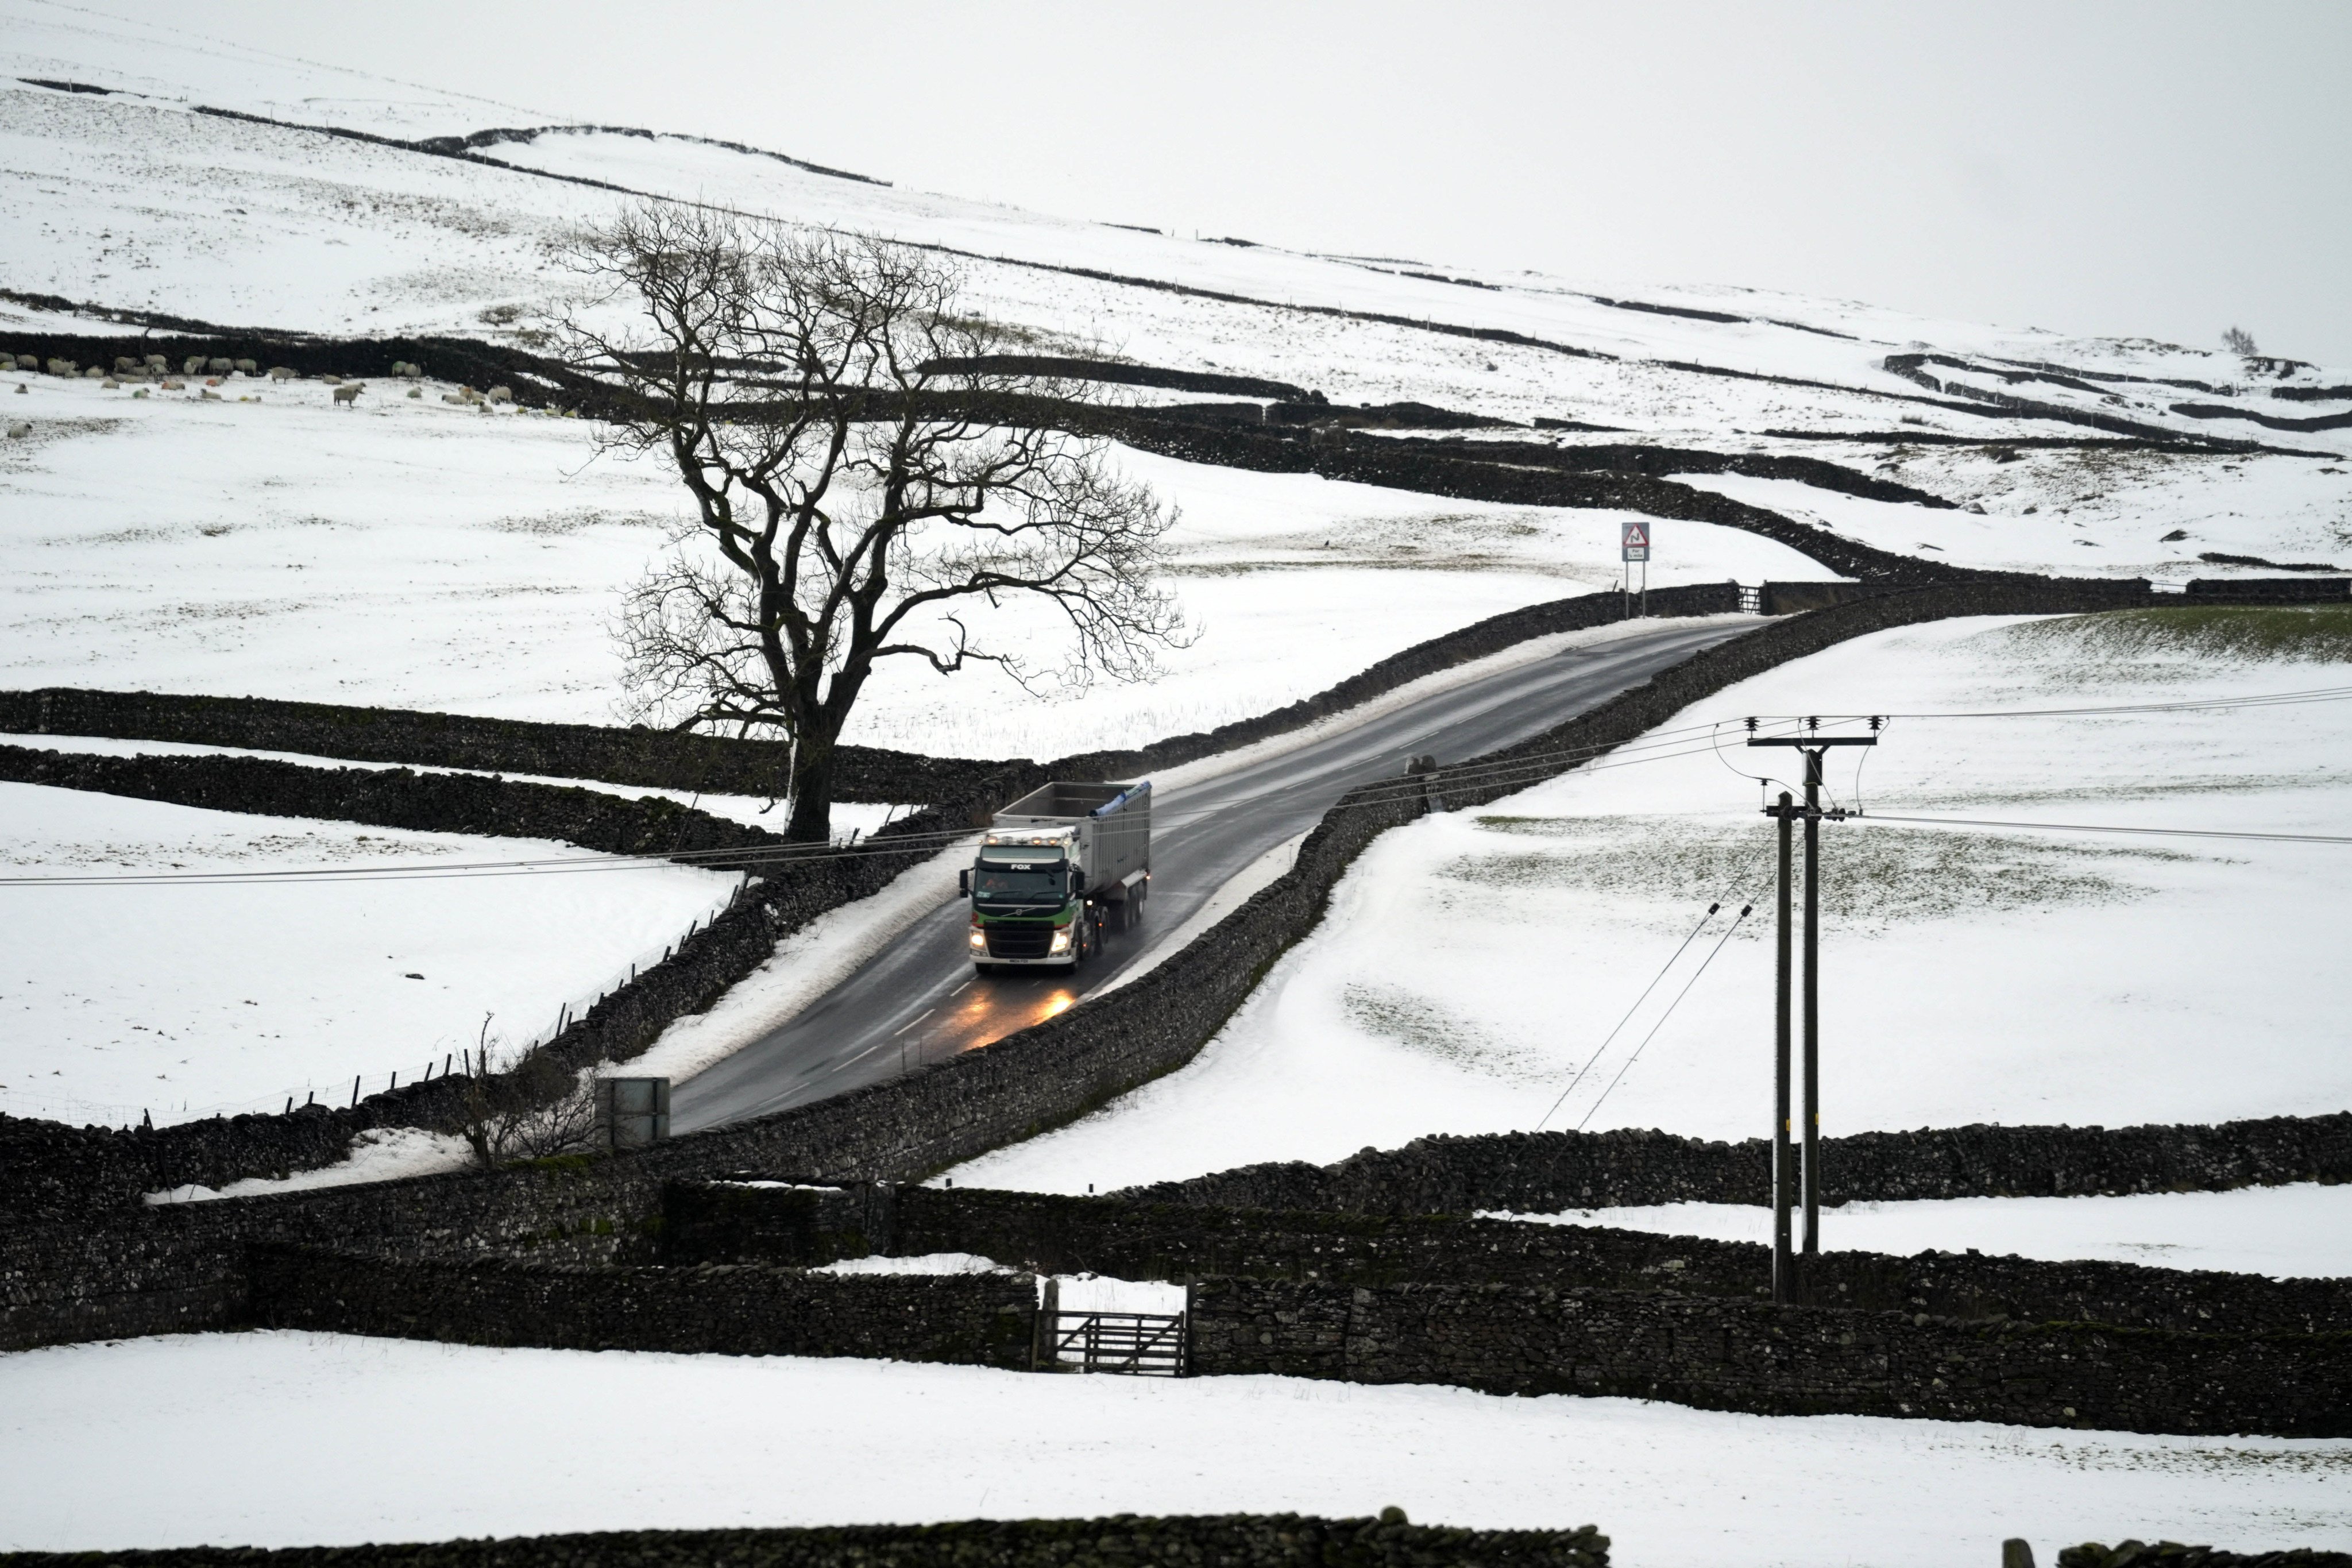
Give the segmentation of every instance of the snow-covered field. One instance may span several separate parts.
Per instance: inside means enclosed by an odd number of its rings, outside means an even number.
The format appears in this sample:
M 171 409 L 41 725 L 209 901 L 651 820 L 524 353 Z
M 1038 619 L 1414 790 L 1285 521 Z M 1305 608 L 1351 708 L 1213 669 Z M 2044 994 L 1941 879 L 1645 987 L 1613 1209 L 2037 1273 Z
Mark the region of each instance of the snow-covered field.
M 566 721 L 613 722 L 624 696 L 613 632 L 621 593 L 666 547 L 685 492 L 649 465 L 593 456 L 582 422 L 518 414 L 489 416 L 394 395 L 335 412 L 321 384 L 253 384 L 261 404 L 204 403 L 33 376 L 3 412 L 30 419 L 33 435 L 0 446 L 10 490 L 15 568 L 0 586 L 0 683 L 165 689 L 397 706 Z M 950 679 L 887 663 L 865 695 L 850 740 L 940 753 L 1049 756 L 1208 729 L 1321 690 L 1397 650 L 1504 610 L 1607 586 L 1617 580 L 1618 513 L 1459 502 L 1305 476 L 1238 473 L 1125 451 L 1121 462 L 1182 510 L 1170 541 L 1176 589 L 1197 634 L 1158 681 L 1037 700 L 988 670 Z M 1654 582 L 1823 578 L 1828 573 L 1796 552 L 1748 533 L 1705 524 L 1673 524 Z M 1012 633 L 1045 653 L 1049 624 L 1031 614 Z M 126 498 L 123 475 L 170 477 Z
M 2158 1267 L 2294 1278 L 2352 1277 L 2352 1185 L 2296 1184 L 2220 1192 L 2171 1193 L 2108 1197 L 2019 1197 L 1851 1204 L 1822 1211 L 1823 1248 L 1908 1256 L 1928 1250 L 1969 1250 L 2051 1260 L 2084 1258 Z M 1558 1215 L 1494 1215 L 1538 1222 L 1594 1226 L 1770 1245 L 1773 1214 L 1765 1205 L 1682 1204 L 1570 1211 Z
M 13 960 L 0 1018 L 0 1111 L 76 1121 L 171 1122 L 222 1110 L 279 1110 L 285 1099 L 347 1102 L 356 1076 L 373 1094 L 395 1072 L 407 1082 L 482 1039 L 510 1048 L 545 1037 L 564 1003 L 578 1012 L 726 903 L 740 878 L 682 867 L 604 860 L 571 846 L 215 812 L 100 794 L 9 784 L 0 789 L 0 858 L 10 879 L 167 872 L 223 875 L 329 868 L 349 879 L 121 885 L 0 885 L 0 924 Z M 530 858 L 625 868 L 413 878 L 384 874 L 386 868 L 478 865 Z
M 2235 657 L 2212 637 L 2174 636 L 2163 614 L 2123 619 L 1963 619 L 1862 638 L 1744 683 L 1666 721 L 1662 743 L 1474 811 L 1438 815 L 1382 837 L 1339 885 L 1325 925 L 1291 952 L 1198 1060 L 1067 1129 L 975 1160 L 954 1173 L 970 1184 L 1082 1193 L 1278 1158 L 1324 1162 L 1425 1134 L 1554 1126 L 1650 1127 L 1711 1138 L 1761 1136 L 1770 1128 L 1770 868 L 1757 773 L 1791 779 L 1790 753 L 1743 749 L 1743 715 L 1897 714 L 1876 751 L 1836 756 L 1828 793 L 1872 818 L 1824 826 L 1823 1131 L 1985 1122 L 2128 1124 L 2336 1111 L 2352 1105 L 2352 1065 L 2337 940 L 2352 884 L 2352 850 L 2342 846 L 1895 824 L 1893 816 L 2166 828 L 2352 835 L 2352 783 L 2341 763 L 2352 721 L 2347 702 L 2020 718 L 2016 710 L 2213 701 L 2343 685 L 2342 628 L 2290 658 Z M 2325 629 L 2338 617 L 2287 611 L 2263 624 Z M 1738 908 L 1758 905 L 1702 973 Z M 1685 944 L 1712 900 L 1727 909 Z
M 2260 1438 L 2201 1439 L 1849 1417 L 1769 1419 L 1618 1399 L 1499 1398 L 1447 1388 L 1361 1386 L 1276 1378 L 1158 1380 L 1045 1376 L 890 1363 L 499 1350 L 289 1332 L 166 1337 L 0 1357 L 0 1458 L 11 1479 L 0 1547 L 49 1550 L 410 1541 L 600 1530 L 1240 1511 L 1366 1515 L 1393 1503 L 1418 1522 L 1510 1527 L 1600 1525 L 1625 1568 L 1876 1563 L 1980 1568 L 2011 1535 L 2029 1539 L 2045 1561 L 2059 1545 L 2131 1535 L 2256 1546 L 2352 1547 L 2352 1443 Z

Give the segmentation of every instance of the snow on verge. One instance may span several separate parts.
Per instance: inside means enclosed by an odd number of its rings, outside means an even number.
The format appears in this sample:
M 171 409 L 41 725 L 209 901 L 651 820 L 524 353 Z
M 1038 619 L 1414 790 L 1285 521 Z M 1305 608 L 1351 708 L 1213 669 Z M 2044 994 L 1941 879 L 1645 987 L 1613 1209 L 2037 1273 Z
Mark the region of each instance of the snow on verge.
M 435 1174 L 465 1167 L 474 1156 L 464 1138 L 415 1128 L 379 1128 L 363 1131 L 353 1138 L 347 1158 L 340 1163 L 295 1172 L 282 1178 L 253 1177 L 234 1181 L 217 1189 L 193 1184 L 147 1194 L 144 1201 L 151 1205 L 234 1198 Z

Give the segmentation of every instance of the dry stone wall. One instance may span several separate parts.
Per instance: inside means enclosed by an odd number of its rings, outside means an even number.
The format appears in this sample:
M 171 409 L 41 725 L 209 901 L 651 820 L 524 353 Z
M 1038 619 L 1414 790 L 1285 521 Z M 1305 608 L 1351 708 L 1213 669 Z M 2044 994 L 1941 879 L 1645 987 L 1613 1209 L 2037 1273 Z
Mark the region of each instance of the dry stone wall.
M 1393 1508 L 1379 1518 L 1329 1520 L 1289 1514 L 971 1521 L 919 1525 L 855 1525 L 793 1529 L 616 1531 L 440 1542 L 261 1549 L 211 1546 L 105 1552 L 104 1562 L 122 1568 L 1121 1568 L 1171 1563 L 1223 1568 L 1608 1568 L 1610 1540 L 1591 1526 L 1556 1531 L 1482 1531 L 1411 1524 Z M 91 1553 L 0 1552 L 0 1568 L 91 1568 Z
M 418 773 L 406 769 L 323 768 L 269 759 L 226 755 L 113 755 L 0 745 L 0 781 L 103 793 L 212 810 L 351 822 L 403 829 L 553 840 L 615 855 L 689 856 L 713 869 L 764 871 L 787 839 L 659 797 L 625 798 L 607 792 L 457 773 Z
M 762 795 L 783 792 L 790 759 L 785 742 L 644 729 L 529 721 L 371 707 L 163 693 L 42 689 L 0 692 L 0 731 L 177 742 L 357 761 L 457 768 L 716 794 Z M 836 788 L 840 799 L 901 804 L 960 802 L 981 791 L 1007 763 L 927 756 L 845 745 L 836 752 Z
M 539 1265 L 509 1260 L 386 1257 L 310 1247 L 263 1247 L 251 1258 L 247 1312 L 259 1326 L 421 1339 L 480 1345 L 762 1355 L 849 1356 L 1026 1369 L 1030 1363 L 1037 1300 L 1034 1278 L 1024 1274 L 833 1275 L 755 1264 L 685 1268 Z
M 2061 1549 L 2055 1559 L 2057 1568 L 2352 1568 L 2352 1553 L 2300 1548 L 2259 1552 L 2228 1550 L 2162 1541 L 2152 1543 L 2128 1538 L 2112 1546 L 2093 1542 Z
M 1378 1214 L 1557 1213 L 1571 1209 L 1689 1202 L 1769 1204 L 1770 1144 L 1761 1138 L 1735 1143 L 1686 1138 L 1651 1130 L 1428 1137 L 1392 1151 L 1367 1150 L 1328 1167 L 1279 1162 L 1128 1190 L 1120 1195 L 1145 1202 L 1282 1209 L 1333 1209 Z M 2257 1119 L 2215 1125 L 2151 1125 L 2126 1128 L 1983 1125 L 1860 1134 L 1821 1140 L 1825 1204 L 1978 1196 L 2067 1196 L 2134 1194 L 2352 1180 L 2352 1111 L 2318 1116 Z
M 1787 1308 L 1715 1298 L 1509 1285 L 1347 1285 L 1215 1278 L 1192 1288 L 1192 1365 L 1196 1373 L 1308 1376 L 1369 1384 L 1441 1383 L 1499 1394 L 1618 1395 L 1768 1415 L 1850 1414 L 2197 1435 L 2352 1436 L 2352 1334 L 2194 1334 L 2064 1323 L 1974 1323 L 1916 1314 Z
M 1565 1226 L 1446 1215 L 1287 1212 L 966 1189 L 899 1188 L 888 1223 L 794 1231 L 782 1223 L 789 1206 L 775 1189 L 679 1185 L 670 1213 L 721 1221 L 668 1227 L 664 1237 L 672 1261 L 828 1262 L 877 1237 L 876 1249 L 908 1255 L 964 1251 L 1043 1272 L 1170 1280 L 1230 1276 L 1360 1285 L 1452 1281 L 1670 1292 L 1754 1299 L 1770 1279 L 1769 1247 L 1579 1225 Z M 1864 1251 L 1831 1251 L 1802 1259 L 1800 1299 L 1814 1306 L 2027 1321 L 2084 1321 L 2190 1332 L 2352 1332 L 2352 1280 L 2290 1279 L 2094 1261 L 2055 1261 L 1929 1251 L 1907 1258 Z M 1832 1241 L 1838 1223 L 1833 1212 L 1823 1217 Z

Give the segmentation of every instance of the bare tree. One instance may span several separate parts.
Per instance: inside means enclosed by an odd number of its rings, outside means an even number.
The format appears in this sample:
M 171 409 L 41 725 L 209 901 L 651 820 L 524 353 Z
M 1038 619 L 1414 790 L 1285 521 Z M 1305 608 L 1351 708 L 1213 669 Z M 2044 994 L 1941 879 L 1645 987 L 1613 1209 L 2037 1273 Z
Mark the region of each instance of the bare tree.
M 1036 426 L 1026 393 L 1068 401 L 1083 394 L 992 367 L 1006 336 L 964 307 L 960 272 L 939 256 L 867 237 L 802 230 L 702 209 L 647 203 L 582 237 L 572 258 L 602 289 L 564 325 L 572 360 L 618 384 L 626 405 L 600 429 L 607 447 L 666 455 L 696 501 L 696 521 L 627 598 L 620 637 L 640 716 L 676 726 L 762 728 L 793 741 L 788 837 L 806 842 L 828 837 L 837 743 L 863 689 L 882 660 L 914 659 L 944 675 L 991 663 L 1027 687 L 1151 676 L 1160 650 L 1186 638 L 1181 613 L 1154 580 L 1172 510 L 1110 467 L 1104 442 Z M 974 614 L 1013 600 L 1041 601 L 1058 612 L 1067 637 L 1059 662 L 1039 662 L 982 631 Z
M 2243 357 L 2251 358 L 2259 356 L 2260 352 L 2252 336 L 2240 327 L 2233 325 L 2223 331 L 2222 341 L 2227 351 Z

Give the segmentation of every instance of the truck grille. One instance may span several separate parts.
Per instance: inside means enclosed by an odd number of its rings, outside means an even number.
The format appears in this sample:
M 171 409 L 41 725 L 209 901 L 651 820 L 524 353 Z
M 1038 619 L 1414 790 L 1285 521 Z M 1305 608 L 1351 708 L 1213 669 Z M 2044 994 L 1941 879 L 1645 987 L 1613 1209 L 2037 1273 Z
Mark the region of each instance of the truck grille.
M 987 939 L 987 950 L 991 957 L 1011 959 L 1038 959 L 1047 956 L 1054 926 L 1045 921 L 1018 923 L 992 922 L 983 927 Z

